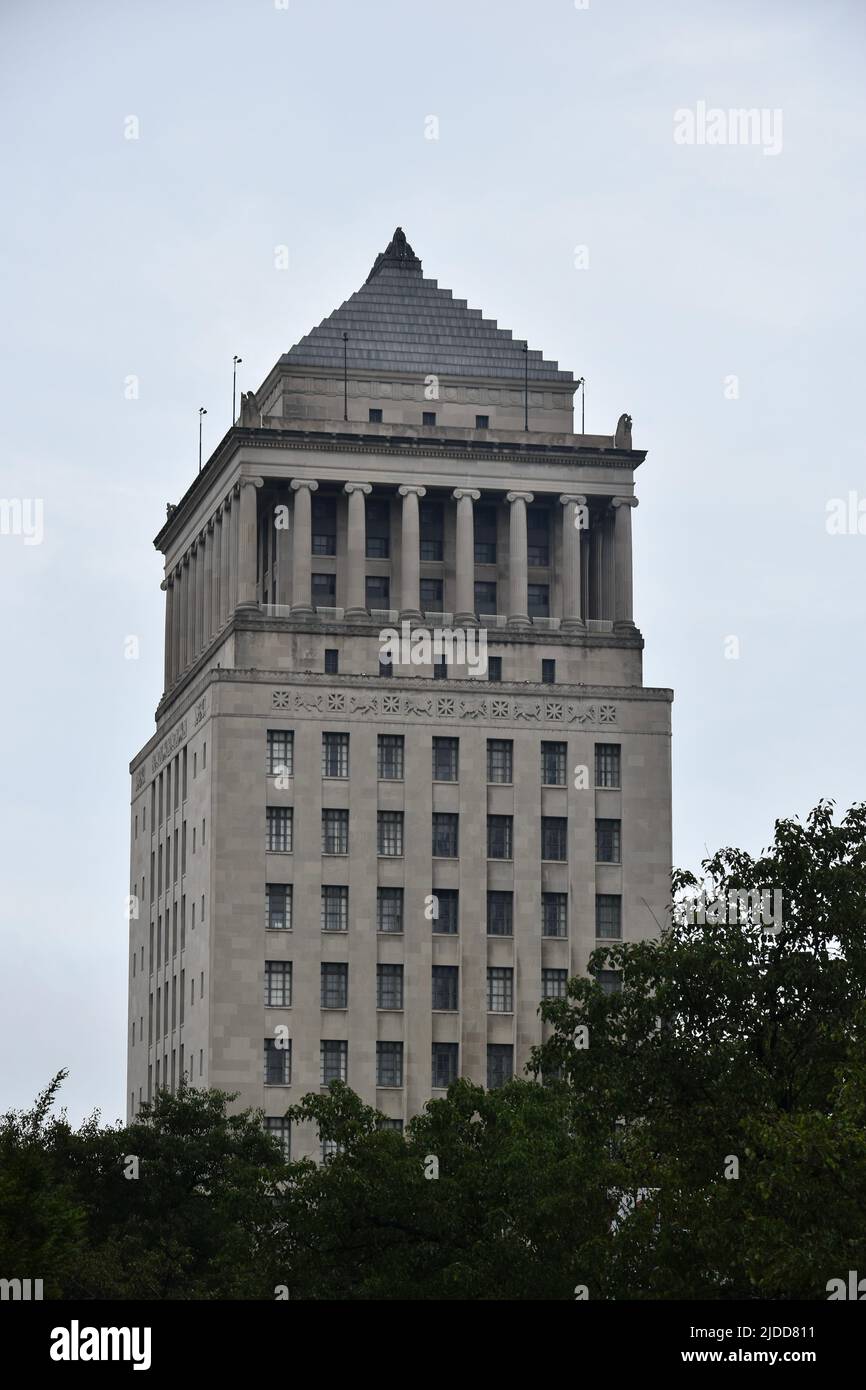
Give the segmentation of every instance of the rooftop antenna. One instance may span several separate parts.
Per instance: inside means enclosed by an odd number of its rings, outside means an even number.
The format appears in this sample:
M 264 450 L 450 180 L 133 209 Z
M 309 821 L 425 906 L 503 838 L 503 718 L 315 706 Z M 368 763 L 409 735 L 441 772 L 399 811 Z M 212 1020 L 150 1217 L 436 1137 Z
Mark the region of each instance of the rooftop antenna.
M 237 365 L 242 364 L 243 359 L 235 354 L 233 360 L 233 377 L 232 400 L 232 427 L 236 422 L 236 373 Z
M 577 388 L 581 390 L 581 434 L 585 434 L 585 378 L 581 377 L 576 384 Z
M 343 343 L 343 374 L 344 396 L 344 420 L 348 421 L 348 402 L 347 379 L 347 353 L 348 333 L 344 331 L 342 335 Z
M 202 464 L 202 434 L 203 416 L 207 414 L 207 410 L 203 407 L 199 407 L 199 448 L 198 471 L 201 472 Z
M 528 418 L 528 342 L 523 344 L 524 362 L 524 428 L 526 432 L 529 429 Z

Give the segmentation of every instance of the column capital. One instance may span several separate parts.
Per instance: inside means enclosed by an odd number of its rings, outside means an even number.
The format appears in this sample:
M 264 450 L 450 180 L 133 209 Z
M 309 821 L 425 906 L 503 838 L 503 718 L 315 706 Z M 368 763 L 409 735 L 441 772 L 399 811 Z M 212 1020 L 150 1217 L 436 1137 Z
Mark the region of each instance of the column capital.
M 611 502 L 612 508 L 627 507 L 636 508 L 639 504 L 639 500 L 635 497 L 614 497 Z
M 291 483 L 291 489 L 296 492 L 303 488 L 308 488 L 311 493 L 318 490 L 318 482 L 314 480 L 302 479 L 293 479 Z
M 239 488 L 246 486 L 252 486 L 256 488 L 261 488 L 264 484 L 264 478 L 256 476 L 248 476 L 244 475 L 239 480 Z
M 358 492 L 364 495 L 369 495 L 372 491 L 372 485 L 368 483 L 358 482 L 346 482 L 343 488 L 343 492 L 348 495 Z
M 566 505 L 573 503 L 582 506 L 587 506 L 587 496 L 580 494 L 563 494 L 559 496 L 558 500 L 561 505 Z
M 522 501 L 530 505 L 534 499 L 534 494 L 530 492 L 516 491 L 507 493 L 506 499 L 509 504 L 513 504 L 518 501 Z
M 479 500 L 481 495 L 480 490 L 469 488 L 458 488 L 453 490 L 452 495 L 453 500 L 458 501 L 467 497 L 474 502 Z
M 168 590 L 172 585 L 172 578 L 168 575 L 160 584 L 160 589 L 164 592 Z
M 400 496 L 405 497 L 413 494 L 421 498 L 426 495 L 426 488 L 418 485 L 401 485 L 398 490 Z
M 216 523 L 216 514 L 207 521 L 205 528 L 208 533 L 211 534 L 214 532 Z

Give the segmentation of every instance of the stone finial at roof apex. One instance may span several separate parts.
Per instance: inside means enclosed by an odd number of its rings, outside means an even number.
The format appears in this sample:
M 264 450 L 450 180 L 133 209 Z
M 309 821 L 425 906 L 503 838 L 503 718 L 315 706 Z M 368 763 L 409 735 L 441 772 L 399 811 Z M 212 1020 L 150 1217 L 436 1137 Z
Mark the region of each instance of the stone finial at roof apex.
M 367 278 L 367 284 L 385 267 L 391 267 L 420 274 L 422 270 L 422 262 L 415 254 L 407 240 L 402 228 L 398 226 L 384 252 L 379 254 Z

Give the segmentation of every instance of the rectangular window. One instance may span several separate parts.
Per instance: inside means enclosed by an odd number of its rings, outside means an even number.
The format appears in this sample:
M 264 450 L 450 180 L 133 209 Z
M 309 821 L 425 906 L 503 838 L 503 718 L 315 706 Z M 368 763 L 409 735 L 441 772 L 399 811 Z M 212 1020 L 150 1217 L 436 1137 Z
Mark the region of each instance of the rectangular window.
M 265 961 L 265 1006 L 270 1007 L 290 1008 L 292 1001 L 292 962 L 282 961 Z
M 446 657 L 443 656 L 433 664 L 433 678 L 439 680 L 444 680 L 448 678 L 448 662 Z
M 509 1013 L 513 1011 L 513 969 L 509 967 L 488 967 L 487 975 L 488 983 L 488 1011 Z
M 567 969 L 555 968 L 542 968 L 542 998 L 549 999 L 558 999 L 566 997 L 568 974 Z
M 509 815 L 489 815 L 487 819 L 487 857 L 491 859 L 503 859 L 510 860 L 512 856 L 512 833 L 513 817 Z
M 368 419 L 370 423 L 381 423 L 383 415 L 381 408 L 369 408 L 368 413 Z
M 600 939 L 622 939 L 622 915 L 621 910 L 622 900 L 620 895 L 610 894 L 598 894 L 596 898 L 596 937 Z
M 266 826 L 267 832 L 266 847 L 268 852 L 279 853 L 287 853 L 292 851 L 293 831 L 293 808 L 281 807 L 267 807 L 266 812 Z
M 599 788 L 619 788 L 621 784 L 621 744 L 595 744 L 595 786 Z
M 433 933 L 438 934 L 458 934 L 459 900 L 459 891 L 455 889 L 440 889 L 434 891 L 432 895 L 432 915 Z
M 434 812 L 432 816 L 432 855 L 436 858 L 459 858 L 459 816 L 455 813 L 438 813 Z
M 497 584 L 492 581 L 475 581 L 474 588 L 475 610 L 478 615 L 487 615 L 494 614 L 497 610 Z
M 543 786 L 566 785 L 566 766 L 567 746 L 565 742 L 543 742 L 541 744 L 541 780 Z
M 497 514 L 495 506 L 484 505 L 475 507 L 474 518 L 474 559 L 476 564 L 495 564 L 497 557 Z
M 432 741 L 432 777 L 434 781 L 457 781 L 459 774 L 459 739 L 448 737 L 434 737 Z
M 527 601 L 528 605 L 527 612 L 530 617 L 550 617 L 549 590 L 549 585 L 530 583 L 527 587 Z
M 492 890 L 487 893 L 487 935 L 511 937 L 513 934 L 513 891 Z
M 322 962 L 321 967 L 321 1007 L 331 1009 L 346 1009 L 348 1004 L 348 963 Z
M 549 529 L 550 511 L 547 507 L 529 506 L 527 510 L 527 562 L 529 566 L 545 567 L 549 566 Z
M 403 831 L 404 821 L 403 812 L 379 810 L 377 814 L 377 852 L 379 856 L 396 857 L 403 856 Z
M 426 412 L 422 412 L 422 425 L 426 427 L 435 426 L 436 422 L 436 412 L 424 411 Z
M 291 1159 L 291 1122 L 284 1117 L 266 1117 L 264 1121 L 264 1128 L 278 1144 L 283 1162 L 288 1163 Z
M 501 682 L 502 678 L 502 658 L 498 656 L 488 656 L 488 681 L 493 682 Z
M 563 938 L 567 936 L 567 894 L 559 892 L 543 892 L 542 897 L 542 936 Z
M 322 777 L 327 778 L 347 778 L 349 774 L 349 733 L 342 733 L 324 732 L 322 736 Z
M 609 863 L 621 863 L 621 822 L 617 819 L 596 819 L 596 862 Z
M 443 581 L 439 579 L 421 578 L 420 583 L 420 604 L 423 612 L 443 612 Z
M 325 649 L 324 654 L 324 673 L 335 675 L 339 673 L 339 653 L 338 649 Z
M 437 562 L 443 559 L 444 508 L 441 503 L 430 501 L 421 501 L 419 511 L 420 533 L 420 560 L 426 562 Z
M 567 860 L 567 817 L 542 817 L 541 824 L 541 860 L 561 862 Z
M 477 414 L 475 418 L 475 429 L 489 429 L 489 416 L 485 414 Z
M 311 576 L 311 598 L 313 606 L 330 607 L 336 607 L 336 576 L 332 574 L 314 572 Z
M 284 730 L 267 730 L 267 775 L 293 776 L 293 732 Z
M 487 739 L 487 783 L 511 784 L 513 780 L 513 741 L 502 739 Z
M 392 1130 L 401 1133 L 403 1132 L 403 1119 L 382 1116 L 377 1123 L 380 1130 Z
M 349 811 L 345 809 L 324 809 L 322 813 L 322 853 L 328 855 L 343 855 L 348 854 L 349 837 Z
M 264 1081 L 266 1085 L 288 1085 L 291 1081 L 291 1040 L 268 1038 L 264 1040 Z
M 509 1044 L 487 1044 L 487 1083 L 488 1089 L 494 1089 L 505 1084 L 512 1079 L 514 1074 L 513 1059 L 513 1046 Z
M 324 885 L 321 890 L 321 930 L 330 931 L 344 932 L 348 930 L 348 887 L 340 885 Z
M 378 665 L 378 674 L 380 678 L 389 678 L 393 676 L 393 664 L 390 657 L 380 657 Z
M 390 579 L 386 576 L 379 576 L 367 575 L 366 580 L 365 595 L 367 608 L 371 610 L 390 610 Z
M 378 778 L 382 780 L 403 780 L 404 774 L 404 735 L 378 735 Z
M 336 556 L 336 497 L 314 496 L 312 497 L 311 518 L 311 554 L 315 556 Z
M 388 559 L 390 555 L 390 502 L 383 500 L 372 500 L 368 498 L 366 502 L 366 557 L 370 559 Z
M 595 975 L 596 981 L 601 988 L 603 993 L 608 994 L 613 994 L 621 992 L 622 988 L 621 976 L 619 971 L 611 970 L 598 970 Z
M 403 1043 L 398 1041 L 379 1041 L 376 1046 L 376 1084 L 380 1087 L 399 1087 L 403 1085 Z
M 348 1044 L 345 1040 L 323 1040 L 320 1045 L 321 1079 L 321 1084 L 326 1085 L 333 1081 L 347 1081 L 347 1066 Z
M 379 887 L 377 891 L 377 931 L 398 934 L 403 932 L 403 889 L 395 887 Z
M 432 1047 L 432 1087 L 442 1089 L 446 1088 L 457 1079 L 458 1071 L 458 1043 L 433 1042 Z
M 377 1009 L 401 1010 L 403 1006 L 403 964 L 377 964 Z
M 456 1012 L 459 1007 L 459 971 L 457 966 L 441 966 L 433 965 L 432 970 L 432 1008 L 436 1011 Z
M 542 683 L 549 684 L 556 684 L 556 663 L 554 659 L 542 659 Z
M 187 822 L 185 819 L 182 824 L 181 850 L 182 856 L 182 874 L 185 874 L 187 870 Z

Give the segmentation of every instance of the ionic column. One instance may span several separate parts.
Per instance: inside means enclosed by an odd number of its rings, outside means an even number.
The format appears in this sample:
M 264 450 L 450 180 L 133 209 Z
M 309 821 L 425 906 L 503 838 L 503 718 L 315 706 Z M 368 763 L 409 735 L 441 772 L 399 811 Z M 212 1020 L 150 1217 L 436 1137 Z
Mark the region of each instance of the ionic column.
M 404 485 L 397 490 L 403 499 L 402 510 L 400 619 L 421 619 L 420 600 L 420 541 L 419 498 L 426 496 L 426 489 L 420 486 Z
M 457 504 L 456 527 L 456 600 L 455 623 L 465 625 L 476 623 L 474 587 L 475 564 L 474 553 L 474 502 L 478 501 L 481 495 L 478 490 L 457 488 L 451 494 Z
M 633 586 L 631 510 L 639 504 L 636 497 L 619 497 L 613 499 L 615 534 L 615 598 L 614 619 L 618 627 L 633 628 Z
M 230 513 L 227 502 L 223 501 L 220 511 L 221 548 L 220 569 L 220 627 L 227 621 L 230 611 L 230 554 L 231 526 Z
M 366 565 L 366 530 L 365 497 L 372 492 L 371 484 L 348 482 L 343 486 L 348 498 L 347 574 L 345 617 L 349 619 L 367 618 L 365 583 Z
M 290 484 L 295 495 L 293 516 L 292 562 L 292 612 L 302 615 L 311 615 L 313 611 L 311 599 L 311 496 L 319 488 L 316 481 L 296 479 Z
M 239 494 L 237 489 L 233 486 L 229 499 L 229 579 L 228 612 L 229 616 L 234 613 L 237 603 L 239 527 Z
M 606 517 L 604 511 L 599 509 L 594 511 L 592 521 L 593 523 L 589 534 L 591 577 L 595 619 L 605 619 L 607 615 L 607 596 L 605 580 Z
M 203 629 L 203 647 L 206 648 L 209 644 L 212 632 L 212 603 L 214 574 L 213 555 L 213 520 L 207 522 L 203 534 L 204 558 Z
M 263 487 L 263 479 L 255 477 L 242 477 L 240 481 L 238 555 L 238 585 L 237 608 L 257 608 L 256 589 L 257 517 L 257 489 Z
M 182 579 L 182 566 L 175 567 L 172 577 L 172 582 L 174 593 L 174 600 L 172 614 L 171 660 L 171 680 L 172 684 L 176 681 L 181 669 L 182 616 L 185 597 Z
M 289 504 L 289 492 L 281 493 L 282 500 L 277 505 L 280 509 L 280 525 L 278 525 L 275 511 L 274 523 L 275 531 L 274 538 L 277 560 L 277 580 L 276 603 L 287 607 L 290 603 L 291 552 L 289 519 L 291 515 Z
M 193 549 L 193 561 L 195 577 L 194 584 L 194 599 L 193 640 L 192 661 L 196 659 L 201 651 L 203 642 L 202 635 L 204 575 L 204 549 L 202 539 L 200 535 L 196 539 Z
M 506 499 L 510 505 L 509 563 L 510 593 L 508 621 L 510 626 L 529 627 L 528 603 L 527 517 L 526 508 L 533 500 L 533 494 L 528 492 L 509 492 Z
M 160 586 L 166 596 L 165 612 L 164 649 L 164 689 L 168 689 L 171 683 L 173 611 L 174 605 L 174 590 L 172 581 L 170 576 L 163 580 Z
M 586 496 L 565 494 L 558 498 L 563 508 L 562 519 L 562 560 L 563 572 L 561 629 L 565 631 L 575 631 L 584 629 L 581 588 L 582 570 L 581 537 L 585 522 L 588 518 Z
M 179 674 L 187 668 L 190 662 L 192 641 L 191 632 L 193 620 L 192 591 L 192 582 L 194 573 L 192 553 L 188 551 L 182 561 L 182 609 L 180 639 L 180 651 Z

